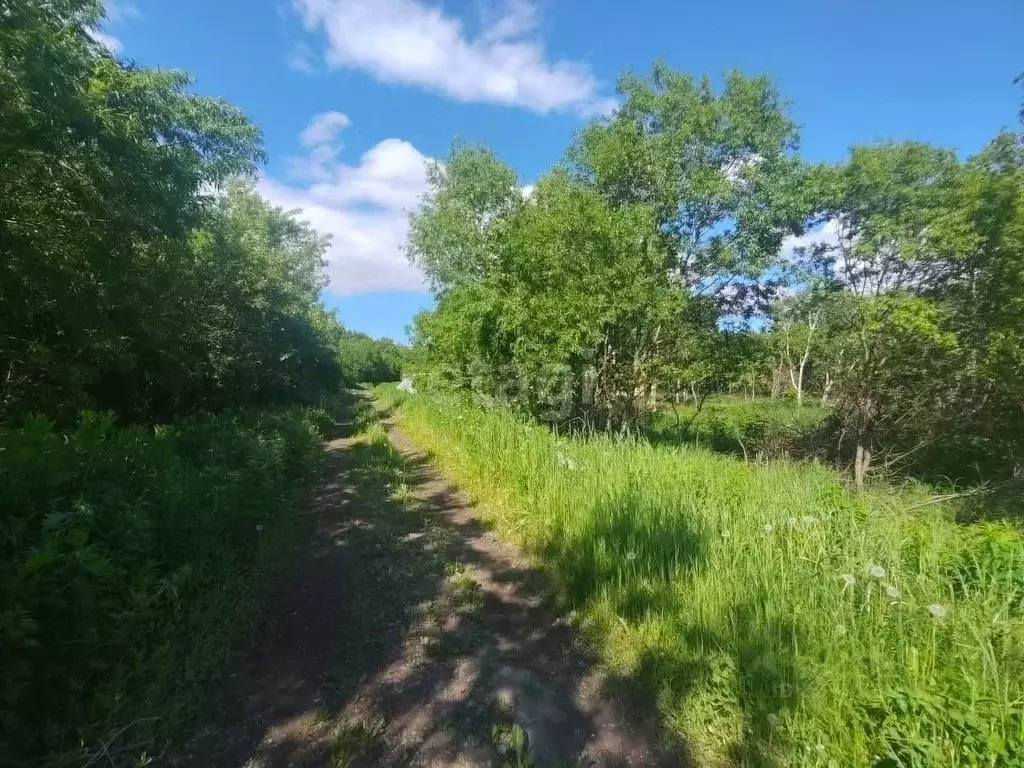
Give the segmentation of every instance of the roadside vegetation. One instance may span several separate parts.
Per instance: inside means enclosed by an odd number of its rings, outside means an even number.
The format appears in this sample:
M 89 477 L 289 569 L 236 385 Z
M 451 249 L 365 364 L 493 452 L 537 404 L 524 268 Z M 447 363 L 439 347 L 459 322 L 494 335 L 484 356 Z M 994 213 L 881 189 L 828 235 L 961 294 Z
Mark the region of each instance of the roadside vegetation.
M 309 479 L 320 452 L 319 428 L 332 423 L 325 412 L 294 407 L 183 420 L 169 427 L 119 427 L 110 416 L 86 413 L 73 428 L 59 429 L 42 417 L 31 418 L 20 428 L 0 430 L 0 483 L 5 521 L 0 572 L 4 676 L 2 684 L 4 764 L 80 764 L 97 755 L 108 741 L 114 755 L 150 752 L 200 710 L 209 682 L 219 674 L 240 628 L 248 624 L 276 558 L 303 528 L 292 500 Z
M 688 443 L 724 453 L 731 453 L 751 459 L 806 458 L 813 453 L 816 439 L 827 426 L 830 410 L 812 402 L 799 408 L 791 398 L 749 398 L 724 394 L 710 397 L 703 403 L 696 405 L 691 403 L 673 404 L 652 415 L 644 436 L 656 443 Z
M 15 1 L 4 4 L 0 38 L 0 438 L 0 763 L 13 766 L 125 764 L 143 754 L 152 756 L 198 712 L 238 633 L 252 618 L 263 583 L 300 522 L 294 502 L 319 462 L 321 434 L 333 428 L 339 391 L 358 379 L 396 380 L 400 348 L 347 332 L 320 304 L 327 241 L 296 216 L 276 208 L 256 194 L 253 179 L 263 156 L 259 130 L 232 104 L 192 94 L 190 77 L 174 70 L 150 70 L 119 59 L 93 38 L 101 8 L 95 0 Z
M 581 128 L 560 162 L 529 187 L 487 147 L 458 143 L 431 171 L 429 192 L 411 219 L 409 254 L 431 280 L 437 305 L 415 319 L 414 389 L 398 411 L 403 424 L 450 474 L 483 501 L 495 526 L 544 564 L 612 668 L 658 697 L 664 726 L 708 765 L 871 766 L 1012 766 L 1024 762 L 1024 540 L 1021 533 L 1024 406 L 1024 140 L 1004 129 L 973 158 L 911 140 L 853 147 L 841 163 L 808 163 L 798 153 L 800 131 L 771 80 L 732 72 L 717 81 L 657 64 L 649 76 L 623 75 L 618 110 Z
M 381 399 L 400 403 L 397 414 L 402 426 L 475 500 L 498 533 L 522 546 L 550 574 L 566 605 L 609 667 L 632 692 L 656 697 L 666 733 L 694 753 L 699 765 L 804 766 L 890 765 L 919 766 L 1017 765 L 1024 753 L 1024 538 L 1005 521 L 958 525 L 953 503 L 933 504 L 925 488 L 900 492 L 883 488 L 853 494 L 833 470 L 815 462 L 747 462 L 698 447 L 653 445 L 641 440 L 599 435 L 584 440 L 559 436 L 514 414 L 448 396 L 404 395 L 392 389 L 377 389 Z
M 699 408 L 711 395 L 790 396 L 798 409 L 813 403 L 829 408 L 828 429 L 815 440 L 814 452 L 845 468 L 860 489 L 875 475 L 901 475 L 973 485 L 1016 483 L 1024 433 L 1024 321 L 1024 143 L 1016 132 L 1003 130 L 977 155 L 963 160 L 953 150 L 907 141 L 853 147 L 844 162 L 809 164 L 798 155 L 799 130 L 770 79 L 731 72 L 716 84 L 658 63 L 648 78 L 629 73 L 620 80 L 621 108 L 583 127 L 560 161 L 524 194 L 518 174 L 485 147 L 459 143 L 431 170 L 429 192 L 411 220 L 409 254 L 432 281 L 437 307 L 418 316 L 414 331 L 423 386 L 470 392 L 557 426 L 634 433 L 648 428 L 654 415 L 686 400 Z

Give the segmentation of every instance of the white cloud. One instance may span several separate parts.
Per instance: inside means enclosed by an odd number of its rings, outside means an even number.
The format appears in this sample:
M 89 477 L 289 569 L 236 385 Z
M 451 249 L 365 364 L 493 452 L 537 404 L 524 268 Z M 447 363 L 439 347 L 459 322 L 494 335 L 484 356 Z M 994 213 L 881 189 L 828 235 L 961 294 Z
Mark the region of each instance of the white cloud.
M 333 112 L 315 117 L 300 137 L 310 154 L 297 164 L 305 184 L 286 184 L 270 179 L 261 180 L 259 190 L 266 198 L 287 209 L 302 208 L 302 217 L 322 233 L 332 235 L 328 269 L 332 292 L 344 295 L 390 290 L 426 290 L 422 273 L 408 262 L 404 249 L 408 225 L 408 215 L 427 189 L 426 170 L 429 159 L 408 142 L 394 138 L 385 139 L 364 153 L 357 164 L 351 165 L 338 161 L 338 133 L 350 123 L 342 113 Z
M 120 54 L 123 48 L 121 41 L 116 37 L 110 34 L 104 32 L 98 29 L 90 29 L 86 31 L 92 39 L 106 48 L 112 54 L 116 56 Z
M 799 250 L 808 249 L 818 244 L 833 246 L 838 244 L 838 220 L 830 219 L 819 227 L 800 236 L 790 236 L 784 239 L 781 249 L 781 257 L 787 261 L 793 262 L 797 260 Z
M 141 14 L 134 4 L 125 0 L 106 0 L 103 10 L 104 17 L 101 21 L 106 25 L 117 25 L 129 21 L 140 18 Z M 103 46 L 113 55 L 120 55 L 123 49 L 123 45 L 120 39 L 102 28 L 98 27 L 86 30 L 91 39 Z
M 300 135 L 300 140 L 303 146 L 310 148 L 320 145 L 333 143 L 340 132 L 351 124 L 350 119 L 343 113 L 336 111 L 330 111 L 316 116 L 309 124 Z
M 477 37 L 469 37 L 462 22 L 423 0 L 293 0 L 308 31 L 323 29 L 327 39 L 326 61 L 329 66 L 359 68 L 384 81 L 424 87 L 463 102 L 487 102 L 523 107 L 542 113 L 564 108 L 587 116 L 607 113 L 615 107 L 614 99 L 597 97 L 598 82 L 585 65 L 568 61 L 549 61 L 543 45 L 529 37 L 536 27 L 538 15 L 532 0 L 506 0 L 501 14 L 485 23 Z

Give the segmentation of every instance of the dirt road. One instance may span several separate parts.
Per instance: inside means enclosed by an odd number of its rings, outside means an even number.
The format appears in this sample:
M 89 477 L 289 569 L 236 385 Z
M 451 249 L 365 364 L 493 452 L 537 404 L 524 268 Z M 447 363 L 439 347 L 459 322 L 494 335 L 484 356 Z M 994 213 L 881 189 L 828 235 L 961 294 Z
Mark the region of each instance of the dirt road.
M 529 568 L 514 548 L 494 538 L 479 522 L 472 506 L 383 413 L 382 427 L 328 442 L 324 473 L 312 497 L 315 520 L 311 536 L 266 610 L 266 619 L 217 698 L 217 717 L 172 763 L 182 766 L 264 767 L 275 766 L 647 766 L 680 764 L 657 747 L 648 714 L 631 707 L 639 722 L 630 722 L 610 695 L 593 659 L 575 643 L 571 626 L 545 597 L 543 577 Z

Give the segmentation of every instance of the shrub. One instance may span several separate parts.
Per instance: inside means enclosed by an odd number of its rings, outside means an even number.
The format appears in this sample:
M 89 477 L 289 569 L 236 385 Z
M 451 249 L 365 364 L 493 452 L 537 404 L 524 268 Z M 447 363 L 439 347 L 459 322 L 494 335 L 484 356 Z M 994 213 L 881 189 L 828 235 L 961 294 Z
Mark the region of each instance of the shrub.
M 295 408 L 276 412 L 227 414 L 156 428 L 117 428 L 111 417 L 87 412 L 72 431 L 62 435 L 45 418 L 32 418 L 21 429 L 0 431 L 0 505 L 4 509 L 0 541 L 0 642 L 4 675 L 0 685 L 0 762 L 29 765 L 81 763 L 81 754 L 134 722 L 128 737 L 143 744 L 164 738 L 188 712 L 227 656 L 234 632 L 249 613 L 261 569 L 297 519 L 289 508 L 289 494 L 304 482 L 319 450 L 314 413 Z

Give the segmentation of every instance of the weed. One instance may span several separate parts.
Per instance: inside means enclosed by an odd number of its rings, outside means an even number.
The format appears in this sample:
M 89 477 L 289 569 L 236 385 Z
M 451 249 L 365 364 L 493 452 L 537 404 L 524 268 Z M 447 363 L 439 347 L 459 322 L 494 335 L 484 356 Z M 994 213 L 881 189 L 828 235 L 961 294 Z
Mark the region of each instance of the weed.
M 299 520 L 288 499 L 304 484 L 320 453 L 316 424 L 326 420 L 326 415 L 292 409 L 260 414 L 227 414 L 159 428 L 118 428 L 110 417 L 84 413 L 77 427 L 64 435 L 42 418 L 30 420 L 23 429 L 0 431 L 0 503 L 5 513 L 0 545 L 0 643 L 4 673 L 0 688 L 0 756 L 26 765 L 79 763 L 101 743 L 121 751 L 126 745 L 152 746 L 168 736 L 192 714 L 229 653 L 235 633 L 252 616 L 259 586 Z
M 498 723 L 492 726 L 492 742 L 502 758 L 502 768 L 533 768 L 533 763 L 530 757 L 529 737 L 525 729 L 518 723 Z
M 329 763 L 332 768 L 348 768 L 358 757 L 364 757 L 376 747 L 383 737 L 387 727 L 387 721 L 382 717 L 377 717 L 364 722 L 348 723 L 338 726 L 331 738 Z
M 453 603 L 458 611 L 465 613 L 472 612 L 479 609 L 483 601 L 483 591 L 472 569 L 461 563 L 449 563 L 445 565 L 446 583 L 446 594 Z

